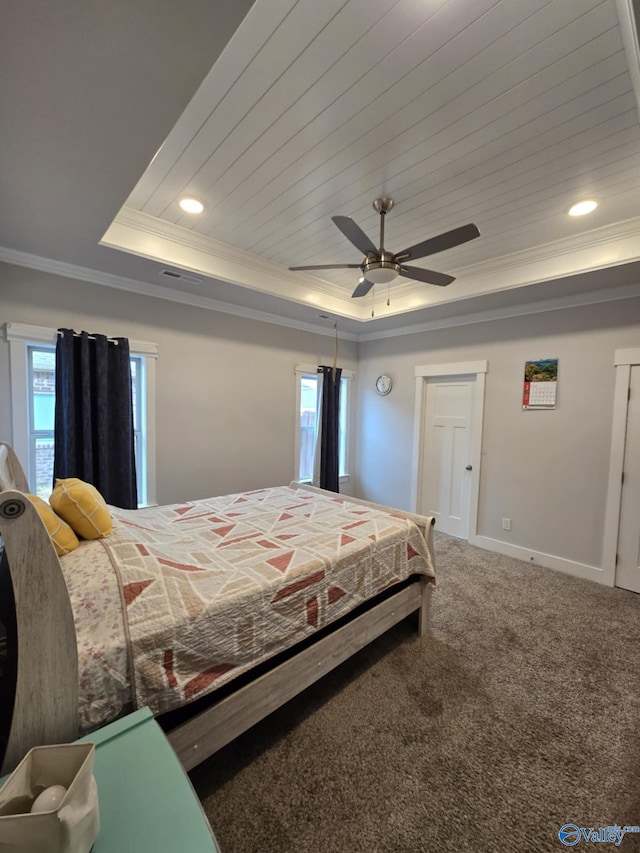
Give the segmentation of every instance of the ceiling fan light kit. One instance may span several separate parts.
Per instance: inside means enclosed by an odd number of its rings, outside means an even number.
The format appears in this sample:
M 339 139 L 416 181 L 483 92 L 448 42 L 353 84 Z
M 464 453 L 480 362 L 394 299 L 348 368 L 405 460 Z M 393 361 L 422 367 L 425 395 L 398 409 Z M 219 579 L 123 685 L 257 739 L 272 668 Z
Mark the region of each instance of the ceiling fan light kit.
M 378 262 L 365 263 L 363 272 L 365 279 L 374 284 L 388 283 L 394 280 L 399 275 L 400 271 L 399 265 L 389 261 L 382 260 Z
M 423 268 L 405 266 L 404 262 L 418 259 L 462 244 L 481 235 L 476 225 L 470 224 L 449 231 L 416 244 L 398 253 L 388 252 L 384 247 L 384 222 L 386 214 L 394 205 L 394 201 L 386 196 L 374 200 L 373 208 L 380 216 L 380 229 L 379 248 L 375 245 L 351 217 L 338 215 L 331 218 L 334 223 L 344 235 L 365 257 L 361 264 L 330 264 L 289 267 L 291 271 L 330 269 L 360 269 L 361 275 L 357 286 L 352 294 L 353 298 L 365 296 L 375 284 L 389 283 L 399 276 L 438 286 L 446 286 L 456 279 L 452 276 Z

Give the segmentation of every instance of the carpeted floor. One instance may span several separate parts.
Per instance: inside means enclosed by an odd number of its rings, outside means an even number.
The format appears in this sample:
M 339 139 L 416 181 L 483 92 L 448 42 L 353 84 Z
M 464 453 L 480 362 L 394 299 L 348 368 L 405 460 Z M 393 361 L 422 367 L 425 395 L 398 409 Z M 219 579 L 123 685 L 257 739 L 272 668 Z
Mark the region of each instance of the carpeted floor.
M 419 641 L 411 619 L 402 623 L 190 774 L 224 853 L 375 853 L 415 853 L 564 850 L 557 832 L 567 822 L 582 828 L 640 824 L 640 596 L 581 580 L 475 548 L 442 534 L 435 534 L 438 585 L 433 600 L 433 635 Z M 627 834 L 619 850 L 640 852 L 640 835 Z M 577 849 L 615 849 L 614 844 L 593 844 L 582 839 Z

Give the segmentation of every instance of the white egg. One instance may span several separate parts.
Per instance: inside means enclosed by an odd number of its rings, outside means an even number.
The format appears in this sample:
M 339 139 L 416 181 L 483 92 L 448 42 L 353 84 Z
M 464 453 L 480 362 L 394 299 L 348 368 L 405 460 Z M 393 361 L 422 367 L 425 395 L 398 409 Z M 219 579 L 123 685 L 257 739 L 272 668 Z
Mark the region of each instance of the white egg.
M 66 794 L 68 789 L 61 785 L 53 785 L 43 790 L 33 802 L 30 812 L 35 813 L 47 812 L 55 810 L 59 805 Z

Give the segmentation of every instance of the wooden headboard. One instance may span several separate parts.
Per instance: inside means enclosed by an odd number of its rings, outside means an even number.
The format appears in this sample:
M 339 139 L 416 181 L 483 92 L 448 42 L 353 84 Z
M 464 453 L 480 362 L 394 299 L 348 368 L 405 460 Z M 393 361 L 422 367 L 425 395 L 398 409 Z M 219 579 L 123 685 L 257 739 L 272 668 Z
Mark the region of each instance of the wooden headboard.
M 2 733 L 1 741 L 6 744 L 4 757 L 0 756 L 0 773 L 11 772 L 30 747 L 42 744 L 67 742 L 77 738 L 78 668 L 76 636 L 72 610 L 60 562 L 45 526 L 32 503 L 25 495 L 29 488 L 23 469 L 12 447 L 7 442 L 0 442 L 0 534 L 8 567 L 15 605 L 16 643 L 16 679 L 14 704 L 10 732 Z M 47 696 L 46 710 L 33 698 Z
M 0 441 L 0 491 L 11 489 L 15 489 L 22 492 L 29 493 L 29 485 L 23 469 L 13 448 L 6 442 Z

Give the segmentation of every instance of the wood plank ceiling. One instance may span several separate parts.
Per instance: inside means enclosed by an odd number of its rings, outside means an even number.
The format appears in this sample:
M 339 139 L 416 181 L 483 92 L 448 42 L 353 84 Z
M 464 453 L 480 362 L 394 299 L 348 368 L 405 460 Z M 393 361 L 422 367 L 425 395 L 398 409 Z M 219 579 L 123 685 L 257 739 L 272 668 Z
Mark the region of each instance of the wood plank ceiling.
M 319 263 L 358 263 L 363 259 L 329 220 L 333 214 L 351 214 L 377 245 L 378 217 L 370 205 L 378 195 L 391 195 L 397 204 L 386 220 L 386 245 L 394 251 L 469 221 L 479 226 L 482 238 L 437 256 L 426 265 L 449 273 L 636 217 L 640 176 L 640 125 L 614 0 L 272 0 L 258 0 L 128 199 L 127 207 L 286 266 Z M 566 216 L 571 203 L 584 198 L 597 198 L 601 207 L 590 217 L 576 219 Z M 206 211 L 198 218 L 183 213 L 176 202 L 186 194 L 202 200 Z M 356 282 L 354 271 L 322 272 L 323 279 L 351 291 Z

